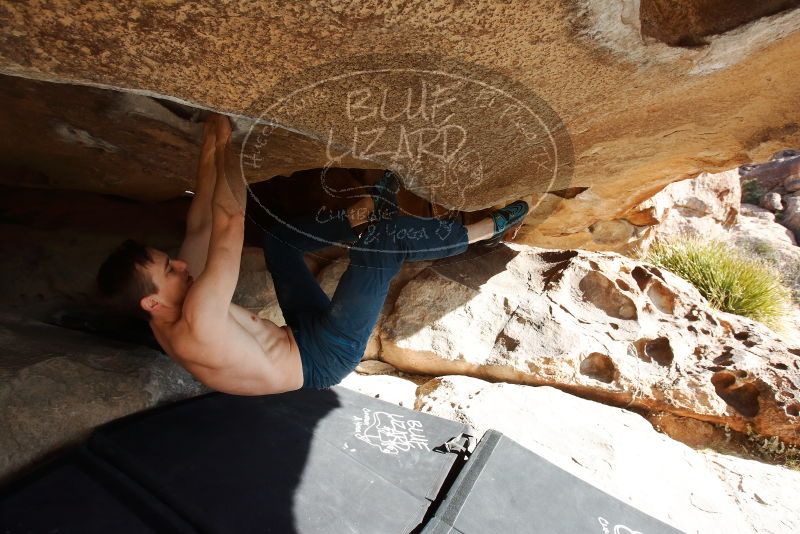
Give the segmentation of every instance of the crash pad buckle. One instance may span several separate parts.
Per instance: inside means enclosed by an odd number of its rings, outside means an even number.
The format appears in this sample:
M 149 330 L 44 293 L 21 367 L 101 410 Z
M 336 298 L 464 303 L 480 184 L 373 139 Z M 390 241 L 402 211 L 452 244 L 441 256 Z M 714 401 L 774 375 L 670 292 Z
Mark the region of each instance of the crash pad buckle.
M 465 456 L 469 456 L 475 448 L 475 438 L 470 434 L 462 433 L 452 438 L 443 444 L 433 449 L 435 452 L 465 454 Z M 460 443 L 463 438 L 464 442 Z

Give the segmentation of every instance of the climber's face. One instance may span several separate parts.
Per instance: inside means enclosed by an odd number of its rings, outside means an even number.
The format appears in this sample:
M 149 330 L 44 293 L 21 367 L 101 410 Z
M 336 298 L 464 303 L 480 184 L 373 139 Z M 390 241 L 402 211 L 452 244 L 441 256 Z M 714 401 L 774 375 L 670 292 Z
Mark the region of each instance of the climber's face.
M 141 301 L 142 307 L 153 315 L 163 312 L 181 308 L 187 293 L 193 282 L 193 277 L 189 274 L 188 264 L 181 260 L 170 258 L 165 252 L 155 249 L 148 249 L 154 262 L 148 264 L 144 270 L 151 278 L 158 291 L 154 294 L 143 297 Z

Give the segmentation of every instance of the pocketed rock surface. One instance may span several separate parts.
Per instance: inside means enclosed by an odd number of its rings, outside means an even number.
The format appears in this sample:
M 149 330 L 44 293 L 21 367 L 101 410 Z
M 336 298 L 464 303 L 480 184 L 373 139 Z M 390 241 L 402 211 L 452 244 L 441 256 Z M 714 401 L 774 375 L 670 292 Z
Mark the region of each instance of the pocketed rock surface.
M 549 251 L 511 243 L 488 253 L 470 249 L 470 269 L 460 269 L 458 263 L 436 264 L 406 283 L 381 327 L 381 359 L 406 372 L 436 375 L 460 374 L 490 380 L 532 385 L 550 385 L 586 398 L 613 405 L 662 412 L 717 423 L 745 433 L 749 424 L 759 435 L 776 436 L 788 444 L 800 444 L 800 348 L 785 344 L 779 335 L 753 321 L 712 309 L 691 284 L 661 269 L 614 254 L 571 251 Z

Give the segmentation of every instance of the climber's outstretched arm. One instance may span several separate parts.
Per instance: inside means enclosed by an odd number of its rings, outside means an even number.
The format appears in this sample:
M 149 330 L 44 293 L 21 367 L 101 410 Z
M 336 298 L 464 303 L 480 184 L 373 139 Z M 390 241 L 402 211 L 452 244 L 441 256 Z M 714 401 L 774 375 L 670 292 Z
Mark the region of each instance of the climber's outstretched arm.
M 232 299 L 238 279 L 244 236 L 244 194 L 246 190 L 240 176 L 226 170 L 228 159 L 234 157 L 230 148 L 230 125 L 226 116 L 217 121 L 215 158 L 217 173 L 217 179 L 213 194 L 211 210 L 212 227 L 210 236 L 206 266 L 187 295 L 183 309 L 184 317 L 198 340 L 209 340 L 218 339 L 223 333 L 222 329 L 229 325 L 228 317 Z
M 216 131 L 218 118 L 212 115 L 205 120 L 202 145 L 198 164 L 194 196 L 187 215 L 185 237 L 179 252 L 178 258 L 188 263 L 191 275 L 196 278 L 203 272 L 206 264 L 212 225 L 212 200 L 217 178 L 215 155 L 216 149 Z

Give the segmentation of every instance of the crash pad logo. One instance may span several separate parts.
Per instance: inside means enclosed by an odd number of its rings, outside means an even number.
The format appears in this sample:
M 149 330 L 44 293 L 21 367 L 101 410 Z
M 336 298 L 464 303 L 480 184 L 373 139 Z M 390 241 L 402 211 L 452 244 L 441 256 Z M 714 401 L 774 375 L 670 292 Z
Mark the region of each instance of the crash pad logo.
M 407 419 L 403 416 L 380 411 L 374 411 L 364 408 L 362 416 L 353 416 L 355 429 L 354 437 L 372 446 L 377 447 L 382 453 L 395 455 L 401 452 L 407 452 L 413 449 L 428 450 L 428 441 L 424 433 L 421 421 Z

